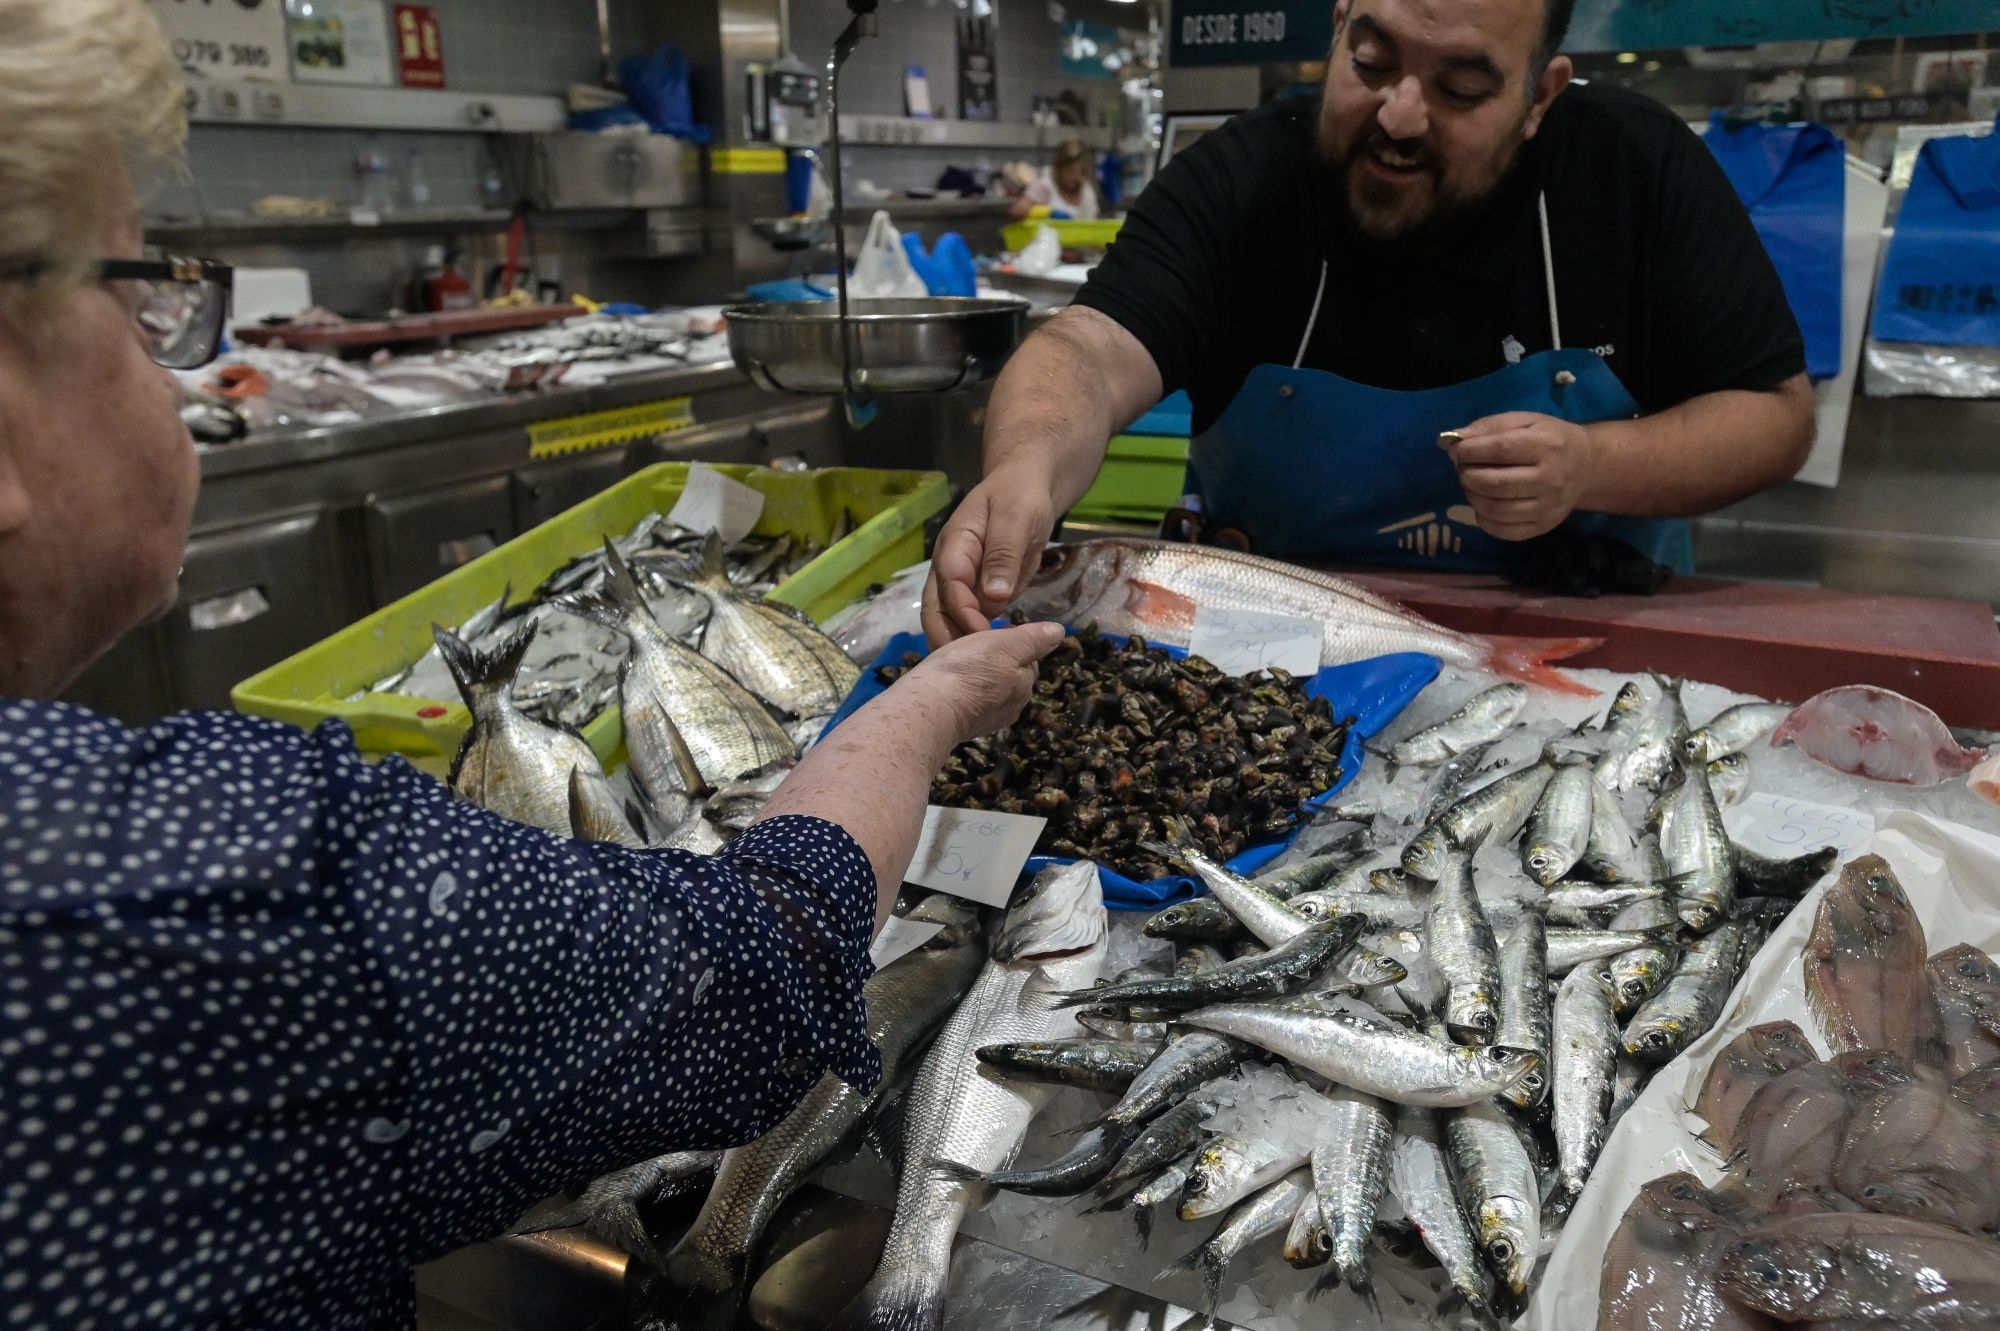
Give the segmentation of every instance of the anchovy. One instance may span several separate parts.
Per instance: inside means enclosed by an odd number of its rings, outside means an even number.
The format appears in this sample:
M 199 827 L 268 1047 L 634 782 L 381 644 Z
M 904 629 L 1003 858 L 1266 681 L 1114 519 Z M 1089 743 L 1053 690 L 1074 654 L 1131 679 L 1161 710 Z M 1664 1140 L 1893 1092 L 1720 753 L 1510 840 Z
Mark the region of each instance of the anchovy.
M 1369 1242 L 1374 1230 L 1377 1208 L 1389 1175 L 1393 1126 L 1387 1107 L 1377 1098 L 1343 1087 L 1332 1090 L 1328 1097 L 1333 1107 L 1325 1118 L 1311 1157 L 1312 1190 L 1329 1247 L 1320 1259 L 1333 1261 L 1333 1282 L 1343 1281 L 1363 1295 L 1370 1289 Z
M 1461 1205 L 1488 1264 L 1517 1303 L 1524 1301 L 1539 1254 L 1541 1230 L 1541 1186 L 1528 1148 L 1508 1115 L 1488 1101 L 1463 1107 L 1444 1119 L 1444 1139 Z
M 1054 1041 L 990 1045 L 974 1051 L 978 1061 L 1007 1075 L 1113 1094 L 1122 1093 L 1159 1054 L 1163 1046 L 1156 1042 L 1076 1038 Z
M 1608 973 L 1594 966 L 1577 968 L 1563 981 L 1555 1001 L 1553 1067 L 1554 1121 L 1561 1187 L 1572 1198 L 1581 1192 L 1601 1150 L 1608 1130 L 1608 1116 L 1620 1039 Z
M 1729 755 L 1739 753 L 1776 728 L 1794 710 L 1788 704 L 1746 703 L 1728 708 L 1703 727 L 1689 735 L 1682 746 L 1687 760 L 1696 763 L 1709 763 Z
M 1348 1012 L 1284 1004 L 1226 1004 L 1185 1014 L 1182 1023 L 1247 1041 L 1302 1067 L 1350 1087 L 1394 1102 L 1439 1107 L 1459 1106 L 1497 1095 L 1540 1065 L 1536 1054 L 1495 1047 L 1466 1048 Z
M 1675 1056 L 1714 1026 L 1740 967 L 1743 933 L 1741 924 L 1729 922 L 1691 943 L 1666 986 L 1637 1011 L 1625 1029 L 1623 1049 L 1635 1057 L 1661 1063 Z
M 1491 1303 L 1491 1286 L 1465 1213 L 1459 1206 L 1435 1110 L 1406 1105 L 1397 1109 L 1388 1185 L 1424 1243 L 1440 1263 L 1451 1284 L 1475 1316 L 1485 1318 Z
M 1735 851 L 1726 831 L 1703 767 L 1687 769 L 1677 790 L 1668 797 L 1668 821 L 1662 833 L 1661 848 L 1680 899 L 1678 915 L 1691 929 L 1703 933 L 1728 914 L 1735 895 Z
M 1183 1009 L 1240 998 L 1272 997 L 1299 991 L 1324 971 L 1358 934 L 1361 922 L 1357 917 L 1341 917 L 1312 923 L 1302 920 L 1303 931 L 1272 950 L 1237 959 L 1195 976 L 1159 978 L 1104 986 L 1057 995 L 1056 1006 L 1068 1007 L 1106 1003 L 1140 1004 L 1167 1009 Z
M 1450 849 L 1485 843 L 1500 845 L 1511 839 L 1524 823 L 1556 769 L 1545 761 L 1507 774 L 1449 807 L 1405 848 L 1401 863 L 1406 872 L 1427 880 L 1435 880 Z
M 1175 1272 L 1201 1269 L 1207 1290 L 1207 1308 L 1211 1318 L 1220 1299 L 1220 1283 L 1229 1264 L 1243 1250 L 1285 1230 L 1302 1202 L 1313 1197 L 1309 1177 L 1305 1170 L 1294 1170 L 1275 1182 L 1267 1184 L 1256 1195 L 1235 1208 L 1214 1236 L 1161 1273 L 1163 1278 Z
M 1474 695 L 1446 720 L 1416 732 L 1393 746 L 1388 755 L 1397 766 L 1430 766 L 1443 763 L 1476 747 L 1490 744 L 1508 733 L 1527 703 L 1528 691 L 1524 685 L 1508 682 L 1493 687 Z
M 1546 928 L 1540 919 L 1530 913 L 1500 949 L 1500 995 L 1499 1018 L 1492 1042 L 1501 1046 L 1533 1052 L 1540 1057 L 1541 1066 L 1502 1093 L 1504 1100 L 1523 1110 L 1539 1105 L 1547 1092 L 1552 1039 Z
M 1473 886 L 1469 856 L 1463 851 L 1451 851 L 1441 860 L 1426 920 L 1426 935 L 1432 972 L 1446 988 L 1443 1004 L 1444 1021 L 1452 1039 L 1462 1044 L 1483 1044 L 1491 1041 L 1497 1022 L 1500 982 L 1498 949 L 1493 930 Z
M 1545 889 L 1567 875 L 1583 857 L 1590 843 L 1593 818 L 1594 792 L 1598 786 L 1589 767 L 1579 763 L 1558 767 L 1547 783 L 1530 816 L 1521 849 L 1522 864 L 1528 876 Z

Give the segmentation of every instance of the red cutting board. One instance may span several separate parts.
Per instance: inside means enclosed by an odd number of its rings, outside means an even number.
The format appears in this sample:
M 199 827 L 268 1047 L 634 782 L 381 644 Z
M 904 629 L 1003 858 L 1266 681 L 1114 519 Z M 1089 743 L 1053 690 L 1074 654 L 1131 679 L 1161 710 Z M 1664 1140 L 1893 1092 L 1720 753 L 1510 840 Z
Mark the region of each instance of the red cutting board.
M 382 346 L 412 342 L 435 341 L 521 330 L 563 321 L 587 313 L 581 306 L 565 304 L 466 310 L 406 316 L 390 320 L 313 325 L 253 325 L 236 328 L 234 335 L 239 342 L 264 346 L 280 345 L 301 350 L 335 351 L 367 346 Z

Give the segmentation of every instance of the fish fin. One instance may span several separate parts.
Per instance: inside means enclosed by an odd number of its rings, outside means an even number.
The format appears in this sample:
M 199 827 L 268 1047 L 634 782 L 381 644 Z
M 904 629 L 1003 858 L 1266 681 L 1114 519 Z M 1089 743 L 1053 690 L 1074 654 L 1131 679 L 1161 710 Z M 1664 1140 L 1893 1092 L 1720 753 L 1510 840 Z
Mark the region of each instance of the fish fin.
M 1484 638 L 1489 648 L 1485 667 L 1493 672 L 1556 692 L 1581 697 L 1598 697 L 1598 691 L 1576 681 L 1547 663 L 1591 651 L 1603 645 L 1604 639 L 1591 637 L 1553 638 L 1492 635 Z
M 579 1198 L 531 1224 L 518 1224 L 507 1233 L 517 1235 L 580 1227 L 612 1244 L 631 1257 L 657 1269 L 661 1268 L 662 1262 L 633 1201 L 622 1197 L 599 1207 Z
M 904 1291 L 897 1273 L 881 1272 L 829 1321 L 827 1331 L 936 1331 L 942 1324 L 944 1309 L 944 1292 L 926 1285 L 914 1291 Z M 877 1290 L 878 1281 L 890 1284 L 890 1289 Z
M 698 567 L 698 581 L 709 586 L 727 586 L 728 582 L 720 533 L 711 530 L 703 540 Z
M 1132 578 L 1127 583 L 1126 610 L 1136 618 L 1168 626 L 1192 623 L 1197 606 L 1193 599 L 1160 584 Z
M 985 1184 L 991 1182 L 987 1172 L 951 1160 L 939 1159 L 931 1162 L 929 1166 L 929 1173 L 933 1177 L 955 1183 L 972 1184 Z
M 1200 1269 L 1206 1291 L 1205 1313 L 1211 1326 L 1220 1300 L 1220 1285 L 1228 1263 L 1212 1252 L 1209 1242 L 1204 1242 L 1162 1270 L 1158 1278 L 1162 1280 Z
M 583 775 L 580 768 L 572 765 L 567 785 L 568 813 L 572 838 L 579 841 L 595 841 L 589 830 L 590 816 L 582 788 Z
M 468 708 L 477 710 L 479 698 L 490 690 L 501 690 L 503 697 L 518 673 L 521 663 L 539 628 L 539 621 L 529 620 L 523 628 L 490 652 L 481 652 L 456 634 L 440 625 L 433 624 L 434 641 Z
M 1138 1233 L 1142 1251 L 1149 1249 L 1154 1217 L 1152 1206 L 1131 1208 L 1134 1222 Z
M 1403 766 L 1394 758 L 1391 750 L 1371 743 L 1363 743 L 1361 747 L 1364 753 L 1380 758 L 1384 764 L 1385 781 L 1392 784 L 1396 781 Z

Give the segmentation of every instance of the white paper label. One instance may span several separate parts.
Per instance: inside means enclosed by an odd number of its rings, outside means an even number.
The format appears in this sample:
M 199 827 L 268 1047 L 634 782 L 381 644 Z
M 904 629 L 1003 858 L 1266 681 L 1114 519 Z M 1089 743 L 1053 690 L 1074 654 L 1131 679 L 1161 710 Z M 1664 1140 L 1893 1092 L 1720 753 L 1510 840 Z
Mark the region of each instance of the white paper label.
M 288 30 L 294 79 L 303 82 L 375 85 L 393 85 L 395 78 L 390 30 L 384 0 L 290 0 Z
M 930 807 L 909 873 L 905 875 L 907 881 L 997 908 L 1007 903 L 1047 819 L 1007 813 Z
M 171 44 L 174 56 L 190 76 L 234 80 L 284 81 L 289 75 L 283 0 L 233 0 L 227 4 L 210 3 L 205 0 L 153 0 L 150 6 Z
M 1276 614 L 1202 606 L 1196 609 L 1189 650 L 1191 654 L 1202 656 L 1229 676 L 1240 676 L 1276 667 L 1302 677 L 1311 677 L 1319 671 L 1323 641 L 1323 626 L 1306 620 Z
M 1736 805 L 1724 811 L 1724 824 L 1732 839 L 1740 845 L 1771 858 L 1793 858 L 1831 845 L 1838 850 L 1842 861 L 1857 853 L 1874 833 L 1875 821 L 1871 816 L 1857 810 L 1753 791 Z
M 871 960 L 878 971 L 923 945 L 945 929 L 941 922 L 914 921 L 891 915 L 871 947 Z
M 738 542 L 750 534 L 761 517 L 766 501 L 765 493 L 730 478 L 701 462 L 690 465 L 685 489 L 668 518 L 672 523 L 696 533 L 718 532 L 726 545 Z

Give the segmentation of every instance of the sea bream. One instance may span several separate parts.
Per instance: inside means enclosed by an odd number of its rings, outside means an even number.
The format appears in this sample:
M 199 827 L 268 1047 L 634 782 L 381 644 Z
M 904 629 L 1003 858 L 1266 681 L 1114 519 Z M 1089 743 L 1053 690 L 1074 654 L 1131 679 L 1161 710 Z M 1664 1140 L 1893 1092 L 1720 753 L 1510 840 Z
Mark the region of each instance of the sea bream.
M 1481 670 L 1571 694 L 1588 695 L 1589 691 L 1546 663 L 1595 648 L 1601 640 L 1482 637 L 1449 631 L 1352 582 L 1320 572 L 1230 550 L 1134 538 L 1109 538 L 1047 547 L 1038 570 L 1017 598 L 1016 607 L 1031 616 L 1076 624 L 1095 622 L 1103 632 L 1185 647 L 1189 642 L 1197 606 L 1272 612 L 1323 625 L 1322 665 L 1336 665 L 1395 653 L 1424 652 L 1452 665 Z
M 866 1327 L 882 1331 L 934 1331 L 942 1321 L 953 1237 L 978 1188 L 945 1176 L 935 1166 L 946 1163 L 982 1172 L 998 1171 L 1012 1160 L 1032 1120 L 1054 1092 L 1045 1084 L 1010 1081 L 977 1061 L 975 1050 L 991 1044 L 1058 1039 L 1078 1033 L 1073 1015 L 1052 1009 L 1049 994 L 1087 987 L 1102 971 L 1107 949 L 1107 919 L 1093 861 L 1045 869 L 1010 911 L 991 960 L 937 1037 L 906 1098 L 904 1137 L 905 1168 L 899 1183 L 893 1220 L 876 1274 L 831 1322 L 843 1331 Z
M 712 532 L 703 545 L 702 561 L 692 589 L 704 596 L 712 607 L 700 642 L 701 651 L 769 705 L 799 718 L 832 713 L 850 693 L 859 677 L 859 669 L 833 640 L 808 621 L 787 610 L 744 594 L 729 578 L 724 570 L 720 537 Z

